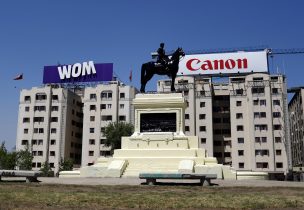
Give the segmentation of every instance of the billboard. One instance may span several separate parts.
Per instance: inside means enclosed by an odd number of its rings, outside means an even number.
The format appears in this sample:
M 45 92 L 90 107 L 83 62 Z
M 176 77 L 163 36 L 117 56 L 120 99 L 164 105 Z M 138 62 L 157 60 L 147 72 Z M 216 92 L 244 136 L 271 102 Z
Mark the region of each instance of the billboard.
M 96 64 L 92 61 L 88 61 L 90 62 L 77 63 L 70 65 L 44 66 L 43 84 L 54 83 L 69 83 L 86 82 L 109 81 L 111 81 L 113 76 L 113 63 L 104 63 Z
M 258 52 L 241 52 L 225 53 L 205 54 L 201 54 L 187 55 L 180 61 L 178 75 L 207 75 L 228 74 L 243 73 L 264 72 L 268 72 L 267 53 L 266 51 L 260 51 Z

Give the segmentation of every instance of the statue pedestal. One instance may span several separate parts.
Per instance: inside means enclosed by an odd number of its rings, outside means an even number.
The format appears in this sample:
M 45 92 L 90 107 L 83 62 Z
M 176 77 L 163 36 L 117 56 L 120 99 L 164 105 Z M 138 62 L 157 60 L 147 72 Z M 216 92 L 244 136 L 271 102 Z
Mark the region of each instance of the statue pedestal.
M 112 158 L 106 158 L 102 157 L 98 159 L 96 165 L 81 168 L 80 173 L 80 177 L 138 177 L 140 173 L 188 173 L 211 174 L 217 174 L 217 178 L 236 179 L 236 172 L 229 167 L 218 164 L 216 158 L 207 156 L 205 149 L 199 147 L 199 140 L 197 136 L 186 136 L 184 133 L 184 112 L 186 105 L 185 100 L 181 93 L 164 93 L 160 94 L 137 94 L 133 102 L 135 113 L 135 123 L 133 136 L 127 137 L 122 137 L 121 149 L 115 150 Z M 59 177 L 68 177 L 68 173 L 61 173 Z

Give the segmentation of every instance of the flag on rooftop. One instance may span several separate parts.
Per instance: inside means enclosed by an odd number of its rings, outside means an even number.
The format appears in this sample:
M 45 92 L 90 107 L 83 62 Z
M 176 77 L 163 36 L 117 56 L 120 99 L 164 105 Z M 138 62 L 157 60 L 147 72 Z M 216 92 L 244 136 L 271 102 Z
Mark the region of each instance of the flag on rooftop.
M 22 80 L 23 78 L 23 74 L 21 74 L 17 75 L 14 79 L 15 80 Z
M 130 70 L 129 81 L 132 82 L 132 69 Z

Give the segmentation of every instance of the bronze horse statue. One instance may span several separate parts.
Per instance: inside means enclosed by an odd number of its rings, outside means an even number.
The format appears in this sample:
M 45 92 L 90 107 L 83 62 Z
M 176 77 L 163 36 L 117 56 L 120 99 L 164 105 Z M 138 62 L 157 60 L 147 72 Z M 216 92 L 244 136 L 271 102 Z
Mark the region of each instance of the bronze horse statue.
M 185 56 L 185 54 L 182 49 L 183 48 L 178 48 L 172 55 L 167 65 L 166 66 L 158 65 L 154 62 L 153 61 L 142 64 L 141 73 L 141 87 L 140 92 L 144 93 L 145 91 L 145 87 L 148 81 L 152 78 L 154 74 L 162 75 L 166 75 L 172 78 L 171 85 L 171 90 L 172 92 L 176 91 L 174 86 L 175 80 L 179 67 L 180 56 Z

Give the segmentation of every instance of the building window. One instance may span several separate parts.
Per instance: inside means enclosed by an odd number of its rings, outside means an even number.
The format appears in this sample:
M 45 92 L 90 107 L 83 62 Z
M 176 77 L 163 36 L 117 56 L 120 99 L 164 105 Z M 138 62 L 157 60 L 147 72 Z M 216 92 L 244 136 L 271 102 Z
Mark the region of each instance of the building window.
M 30 118 L 23 118 L 23 123 L 29 123 L 30 122 Z
M 276 155 L 279 156 L 281 155 L 281 150 L 276 150 Z
M 252 90 L 252 94 L 264 94 L 265 90 L 263 87 L 254 87 L 250 90 Z
M 190 131 L 190 127 L 189 126 L 185 126 L 185 131 L 189 132 Z
M 56 167 L 54 165 L 54 163 L 49 163 L 50 167 L 52 168 Z
M 201 138 L 201 144 L 206 144 L 206 138 Z
M 205 102 L 200 102 L 200 107 L 205 107 Z
M 280 118 L 281 116 L 281 112 L 273 112 L 273 118 Z
M 238 156 L 244 156 L 244 150 L 238 150 Z
M 239 168 L 244 168 L 244 163 L 242 162 L 239 163 Z
M 269 156 L 269 150 L 265 149 L 260 149 L 262 150 L 255 150 L 255 155 L 258 156 L 258 155 L 261 156 Z
M 243 131 L 244 129 L 245 128 L 241 125 L 237 125 L 237 131 Z
M 38 145 L 43 145 L 43 139 L 39 139 L 38 141 Z
M 96 106 L 94 105 L 90 105 L 90 111 L 95 110 L 96 110 Z
M 102 132 L 100 133 L 104 133 L 105 131 L 105 127 L 101 127 L 100 131 Z
M 119 121 L 126 121 L 126 116 L 122 115 L 119 116 Z
M 29 96 L 25 96 L 24 99 L 25 102 L 30 102 L 31 101 L 31 97 Z
M 272 88 L 272 94 L 278 94 L 279 93 L 279 89 L 277 88 Z
M 46 100 L 47 98 L 46 94 L 42 93 L 37 93 L 36 96 L 36 100 Z
M 51 111 L 58 111 L 58 106 L 52 106 L 51 109 Z
M 89 151 L 89 156 L 94 156 L 94 151 Z
M 106 104 L 101 104 L 100 107 L 100 109 L 106 109 Z
M 96 94 L 90 94 L 90 100 L 96 100 Z
M 32 168 L 36 168 L 36 163 L 34 161 L 32 164 Z
M 26 106 L 25 108 L 25 112 L 29 112 L 30 108 L 31 107 Z
M 236 113 L 236 119 L 243 119 L 243 114 L 241 113 Z
M 95 116 L 90 116 L 90 121 L 92 121 L 90 122 L 95 121 Z
M 32 140 L 32 145 L 37 145 L 37 140 Z
M 107 108 L 110 109 L 111 109 L 112 105 L 113 104 L 107 104 Z
M 276 164 L 276 168 L 283 168 L 283 163 L 281 162 L 277 162 Z
M 278 125 L 273 125 L 273 129 L 276 130 L 281 130 L 282 128 L 282 126 L 277 124 Z
M 253 100 L 253 105 L 259 105 L 259 100 L 257 99 L 255 100 Z
M 275 137 L 275 143 L 282 143 L 282 141 L 281 137 Z
M 28 145 L 29 141 L 28 143 L 28 140 L 22 140 L 21 144 L 24 145 Z
M 58 117 L 51 117 L 51 122 L 58 122 Z
M 57 129 L 55 128 L 51 128 L 51 133 L 56 133 L 57 131 Z
M 267 137 L 261 137 L 262 142 L 265 143 L 267 142 Z
M 200 127 L 200 132 L 206 132 L 206 126 L 200 126 L 199 129 Z
M 256 164 L 256 168 L 268 168 L 268 162 L 257 162 Z
M 199 114 L 199 119 L 201 120 L 206 118 L 206 114 Z
M 120 109 L 124 109 L 124 104 L 120 104 Z
M 52 100 L 58 100 L 58 95 L 52 95 Z
M 51 145 L 56 145 L 56 140 L 52 139 L 50 142 Z
M 125 98 L 125 93 L 120 93 L 120 98 L 123 99 Z
M 95 140 L 94 139 L 90 139 L 89 142 L 90 145 L 95 145 Z
M 55 156 L 55 151 L 50 151 L 50 156 Z
M 236 101 L 236 106 L 242 106 L 242 101 Z
M 185 114 L 185 119 L 189 119 L 189 114 Z
M 35 122 L 39 122 L 38 123 L 44 122 L 44 117 L 34 117 L 33 121 Z
M 280 106 L 280 100 L 273 100 L 273 105 L 276 106 Z
M 38 155 L 37 153 L 38 156 L 43 156 L 43 151 L 38 151 Z
M 112 115 L 103 115 L 102 117 L 101 115 L 101 120 L 104 121 L 112 121 Z
M 255 130 L 260 130 L 260 131 L 264 130 L 268 130 L 268 126 L 265 124 L 257 124 L 259 125 L 255 125 Z
M 235 91 L 236 95 L 243 95 L 244 90 L 242 89 L 236 89 L 236 93 Z
M 38 131 L 38 133 L 44 133 L 44 129 L 43 128 L 39 128 Z
M 264 100 L 260 100 L 260 105 L 262 106 L 266 106 L 266 100 L 262 99 Z
M 94 133 L 95 128 L 94 130 L 94 128 L 90 128 L 90 133 Z
M 101 93 L 101 98 L 104 99 L 111 99 L 112 97 L 112 92 L 108 91 L 105 91 Z
M 40 168 L 41 166 L 41 162 L 37 162 L 37 168 Z
M 28 134 L 28 129 L 24 129 L 24 134 Z
M 100 144 L 105 144 L 105 139 L 100 139 Z
M 244 144 L 244 138 L 238 138 L 238 143 L 240 144 Z

